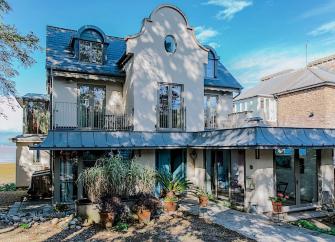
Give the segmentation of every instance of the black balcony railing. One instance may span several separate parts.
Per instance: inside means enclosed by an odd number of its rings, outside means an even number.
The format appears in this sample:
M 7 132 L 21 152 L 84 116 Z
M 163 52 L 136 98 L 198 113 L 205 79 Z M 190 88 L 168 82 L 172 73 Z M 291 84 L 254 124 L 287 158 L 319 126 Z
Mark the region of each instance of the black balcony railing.
M 99 129 L 115 131 L 129 130 L 133 130 L 133 120 L 132 115 L 121 113 L 107 113 L 104 109 L 91 107 L 90 106 L 78 105 L 77 103 L 57 102 L 53 106 L 52 129 L 71 128 L 94 129 Z

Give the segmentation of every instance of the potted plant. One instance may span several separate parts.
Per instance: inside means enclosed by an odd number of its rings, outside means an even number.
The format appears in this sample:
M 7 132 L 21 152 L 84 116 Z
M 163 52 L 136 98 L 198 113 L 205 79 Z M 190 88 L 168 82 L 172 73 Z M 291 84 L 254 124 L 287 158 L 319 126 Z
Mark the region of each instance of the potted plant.
M 134 207 L 134 209 L 138 217 L 139 221 L 144 223 L 148 223 L 150 222 L 151 214 L 155 212 L 160 206 L 160 201 L 156 198 L 150 195 L 146 195 L 144 196 L 140 196 Z
M 282 206 L 283 202 L 284 202 L 289 198 L 288 196 L 281 193 L 278 193 L 277 196 L 272 197 L 268 198 L 271 200 L 273 209 L 273 212 L 277 213 L 281 213 L 282 211 Z
M 178 176 L 172 176 L 174 175 L 168 172 L 159 172 L 158 175 L 157 179 L 162 189 L 162 197 L 173 197 L 181 195 L 183 193 L 190 187 L 191 183 L 186 179 L 182 177 Z
M 124 213 L 124 207 L 120 198 L 118 197 L 113 197 L 111 198 L 104 198 L 99 204 L 100 223 L 103 227 L 107 228 L 111 228 L 113 225 L 117 217 Z
M 195 190 L 194 194 L 198 197 L 199 201 L 199 206 L 202 207 L 207 207 L 208 205 L 209 198 L 211 195 L 199 187 L 196 187 Z
M 169 212 L 173 212 L 177 210 L 177 198 L 174 196 L 166 196 L 164 199 L 164 207 L 165 211 Z

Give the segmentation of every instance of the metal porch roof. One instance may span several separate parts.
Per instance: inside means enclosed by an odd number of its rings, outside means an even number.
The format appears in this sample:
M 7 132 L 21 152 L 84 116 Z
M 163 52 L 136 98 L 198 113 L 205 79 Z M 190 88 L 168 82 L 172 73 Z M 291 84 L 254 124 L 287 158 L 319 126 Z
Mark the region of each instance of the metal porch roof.
M 31 149 L 52 150 L 95 150 L 126 149 L 153 149 L 176 148 L 206 148 L 229 149 L 240 148 L 238 149 L 256 148 L 265 149 L 289 147 L 296 148 L 304 147 L 325 148 L 331 148 L 335 147 L 335 129 L 307 128 L 265 127 L 248 127 L 246 128 L 223 129 L 221 130 L 196 132 L 156 132 L 124 131 L 120 132 L 64 130 L 50 131 L 46 139 L 41 143 L 31 147 Z

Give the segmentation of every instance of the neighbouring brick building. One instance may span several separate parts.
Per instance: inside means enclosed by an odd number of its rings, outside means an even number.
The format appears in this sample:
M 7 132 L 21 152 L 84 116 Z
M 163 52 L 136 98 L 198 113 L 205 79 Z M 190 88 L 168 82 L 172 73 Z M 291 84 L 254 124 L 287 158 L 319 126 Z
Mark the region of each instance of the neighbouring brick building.
M 234 99 L 234 111 L 239 112 L 252 111 L 251 117 L 260 117 L 266 124 L 271 126 L 292 127 L 335 128 L 335 73 L 332 68 L 335 62 L 315 62 L 304 68 L 297 70 L 287 70 L 270 76 L 264 77 L 258 85 L 244 91 Z
M 313 127 L 334 128 L 335 126 L 335 86 L 330 86 L 324 85 L 322 86 L 316 87 L 293 92 L 285 94 L 278 96 L 277 103 L 277 118 L 278 126 Z

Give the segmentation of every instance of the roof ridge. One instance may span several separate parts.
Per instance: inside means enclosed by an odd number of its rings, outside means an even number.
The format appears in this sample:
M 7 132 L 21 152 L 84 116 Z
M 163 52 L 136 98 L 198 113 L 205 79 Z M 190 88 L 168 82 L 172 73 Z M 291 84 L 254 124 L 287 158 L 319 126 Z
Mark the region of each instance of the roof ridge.
M 46 25 L 47 28 L 52 28 L 61 30 L 65 30 L 73 32 L 78 32 L 78 30 L 68 28 L 56 26 L 50 25 Z M 125 37 L 112 36 L 112 35 L 105 34 L 105 36 L 112 38 L 118 39 L 125 40 Z M 87 25 L 82 25 L 85 26 Z

